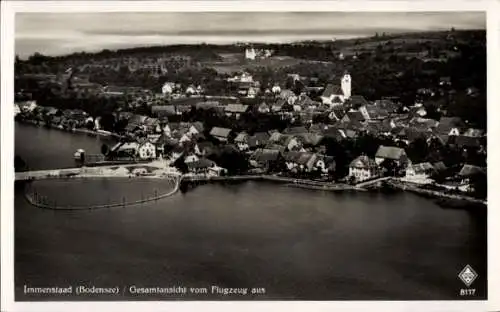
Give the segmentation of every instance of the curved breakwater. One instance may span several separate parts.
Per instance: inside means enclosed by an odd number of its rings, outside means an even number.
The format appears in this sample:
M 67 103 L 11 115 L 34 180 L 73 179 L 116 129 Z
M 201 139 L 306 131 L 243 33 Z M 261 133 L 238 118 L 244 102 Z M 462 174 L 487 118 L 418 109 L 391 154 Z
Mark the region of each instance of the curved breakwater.
M 169 192 L 159 194 L 156 190 L 154 195 L 149 197 L 128 201 L 124 200 L 120 202 L 109 203 L 105 204 L 99 204 L 76 206 L 78 205 L 57 205 L 56 202 L 51 202 L 46 199 L 46 197 L 38 195 L 31 186 L 27 186 L 24 191 L 25 199 L 32 205 L 41 209 L 56 210 L 67 210 L 73 211 L 102 209 L 132 206 L 154 201 L 157 201 L 173 195 L 179 190 L 180 180 L 177 178 L 173 178 L 172 180 L 173 187 Z M 103 178 L 93 177 L 95 178 L 82 177 L 78 178 L 74 178 L 72 179 L 90 180 L 103 180 Z

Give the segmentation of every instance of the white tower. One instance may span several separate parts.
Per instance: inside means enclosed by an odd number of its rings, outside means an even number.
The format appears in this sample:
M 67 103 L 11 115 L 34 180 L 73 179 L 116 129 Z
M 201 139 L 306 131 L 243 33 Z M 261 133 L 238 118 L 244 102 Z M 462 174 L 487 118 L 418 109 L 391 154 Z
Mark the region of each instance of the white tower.
M 345 73 L 341 80 L 341 88 L 343 92 L 345 101 L 346 100 L 349 99 L 351 95 L 351 76 L 347 73 Z

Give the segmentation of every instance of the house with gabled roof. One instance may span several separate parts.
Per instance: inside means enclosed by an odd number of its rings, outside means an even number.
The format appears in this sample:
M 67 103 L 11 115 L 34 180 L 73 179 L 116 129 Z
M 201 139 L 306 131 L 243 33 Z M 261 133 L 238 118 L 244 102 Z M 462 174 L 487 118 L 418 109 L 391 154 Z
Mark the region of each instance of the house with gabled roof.
M 295 134 L 306 133 L 309 131 L 303 126 L 298 126 L 294 127 L 290 127 L 283 130 L 283 134 Z
M 274 143 L 280 142 L 279 141 L 279 140 L 282 134 L 279 132 L 277 131 L 272 133 L 269 139 L 269 142 Z
M 345 97 L 344 93 L 342 90 L 341 86 L 329 83 L 325 88 L 322 95 L 321 96 L 322 103 L 331 106 L 337 106 L 341 105 L 344 101 Z
M 177 115 L 176 107 L 173 105 L 155 105 L 151 106 L 152 115 L 160 118 L 165 117 L 169 117 Z
M 423 162 L 425 163 L 412 164 L 407 167 L 406 172 L 406 178 L 413 180 L 420 181 L 425 181 L 430 178 L 433 173 L 435 172 L 435 168 L 432 164 L 428 162 Z
M 341 120 L 341 122 L 345 123 L 354 122 L 363 122 L 365 121 L 365 117 L 363 115 L 360 111 L 348 111 Z
M 391 160 L 395 162 L 397 166 L 403 167 L 407 166 L 410 162 L 409 158 L 408 158 L 404 149 L 399 147 L 391 146 L 385 146 L 381 145 L 378 149 L 375 156 L 375 161 L 379 166 L 383 162 L 387 160 Z
M 284 134 L 279 137 L 279 138 L 278 142 L 275 142 L 279 145 L 284 147 L 286 151 L 302 150 L 303 144 L 302 146 L 302 142 L 294 135 Z
M 397 112 L 398 110 L 398 105 L 392 101 L 387 99 L 384 99 L 380 100 L 376 100 L 374 103 L 375 106 L 385 110 L 390 114 L 393 114 Z
M 249 137 L 248 133 L 244 132 L 239 132 L 234 140 L 234 142 L 240 151 L 245 151 L 249 149 L 249 145 L 248 143 Z
M 257 132 L 251 137 L 253 137 L 257 140 L 256 141 L 257 146 L 264 146 L 269 142 L 270 136 L 267 132 Z
M 230 135 L 232 132 L 232 130 L 227 128 L 217 127 L 213 127 L 210 132 L 210 135 L 221 142 L 228 142 L 229 140 Z
M 389 115 L 388 111 L 375 105 L 362 105 L 359 109 L 359 110 L 362 114 L 365 120 L 381 120 L 386 119 Z
M 353 107 L 360 107 L 369 104 L 367 100 L 361 95 L 353 95 L 349 98 L 348 103 Z
M 215 162 L 212 161 L 206 158 L 200 158 L 193 161 L 187 161 L 185 162 L 188 168 L 189 172 L 197 174 L 204 174 L 208 173 L 209 169 L 215 166 Z
M 423 117 L 427 115 L 427 111 L 425 107 L 421 105 L 415 105 L 410 107 L 406 110 L 408 110 L 408 114 L 410 118 L 417 117 Z
M 194 148 L 195 155 L 207 157 L 215 153 L 216 152 L 216 148 L 212 142 L 208 141 L 203 141 L 205 142 L 197 142 Z
M 271 108 L 264 102 L 262 103 L 258 106 L 257 111 L 262 114 L 266 114 L 270 112 L 271 110 Z
M 297 136 L 302 143 L 303 147 L 315 147 L 319 145 L 322 141 L 324 137 L 324 136 L 318 133 L 315 133 L 309 132 L 307 133 L 302 133 L 297 135 Z
M 221 106 L 221 103 L 218 101 L 203 101 L 205 102 L 200 102 L 196 103 L 196 107 L 197 109 L 206 110 L 215 108 Z
M 146 140 L 140 144 L 137 151 L 140 158 L 144 160 L 151 159 L 155 159 L 156 157 L 156 146 L 148 140 Z
M 481 142 L 479 137 L 475 137 L 462 135 L 457 135 L 459 136 L 450 136 L 447 144 L 454 145 L 463 149 L 476 148 L 480 148 L 481 146 Z
M 400 141 L 406 142 L 404 143 L 409 144 L 413 142 L 418 139 L 422 139 L 426 141 L 432 136 L 432 133 L 428 131 L 412 127 L 404 127 L 406 128 L 402 128 L 395 136 Z
M 463 128 L 465 124 L 460 117 L 441 117 L 441 118 L 438 125 L 435 130 L 436 130 L 436 133 L 446 135 L 460 135 L 461 131 Z
M 280 150 L 263 148 L 257 150 L 250 158 L 249 162 L 251 166 L 257 168 L 261 168 L 267 171 L 269 171 L 279 166 L 279 162 L 283 160 Z
M 480 137 L 484 136 L 485 131 L 481 129 L 469 128 L 463 133 L 464 136 L 473 137 Z
M 486 176 L 486 171 L 482 168 L 474 165 L 466 164 L 465 164 L 461 169 L 457 175 L 457 178 L 461 179 L 462 189 L 466 191 L 471 191 L 472 189 L 471 185 L 470 184 L 472 179 L 479 176 Z
M 144 125 L 145 122 L 148 117 L 143 115 L 133 115 L 128 121 L 128 123 L 125 129 L 128 132 L 132 132 L 136 130 L 138 128 Z
M 377 163 L 371 158 L 365 155 L 361 155 L 356 158 L 350 163 L 349 168 L 349 177 L 353 179 L 356 183 L 375 178 L 380 176 L 380 169 Z
M 240 116 L 248 111 L 249 107 L 249 105 L 239 104 L 228 104 L 225 108 L 225 110 L 224 110 L 227 117 L 231 117 L 233 116 L 237 118 L 237 119 L 241 117 Z
M 283 156 L 285 160 L 286 166 L 289 171 L 296 172 L 311 172 L 315 166 L 318 158 L 317 154 L 308 152 L 288 151 Z
M 282 90 L 279 95 L 279 98 L 284 99 L 286 102 L 287 103 L 291 105 L 294 105 L 298 98 L 292 90 L 286 89 L 284 90 Z
M 204 127 L 203 123 L 199 121 L 194 121 L 190 126 L 188 131 L 189 135 L 194 136 L 198 135 L 203 133 L 204 129 Z
M 22 113 L 23 112 L 30 113 L 34 111 L 38 106 L 36 101 L 23 101 L 25 102 L 20 102 L 16 103 L 19 107 Z
M 388 123 L 385 123 L 381 121 L 371 121 L 373 122 L 368 122 L 365 127 L 365 131 L 370 134 L 371 134 L 375 136 L 381 135 L 379 136 L 389 136 L 391 135 L 391 131 L 392 129 Z
M 345 133 L 342 129 L 337 129 L 339 128 L 332 127 L 325 131 L 323 134 L 325 138 L 329 138 L 334 139 L 334 140 L 339 142 L 347 138 L 346 134 Z

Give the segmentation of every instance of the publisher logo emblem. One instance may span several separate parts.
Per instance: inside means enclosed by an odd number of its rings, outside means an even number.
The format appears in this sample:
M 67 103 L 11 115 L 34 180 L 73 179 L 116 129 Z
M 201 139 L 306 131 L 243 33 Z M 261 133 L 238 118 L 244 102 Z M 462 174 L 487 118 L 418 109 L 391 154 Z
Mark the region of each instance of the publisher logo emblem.
M 478 276 L 478 274 L 474 271 L 470 265 L 466 265 L 462 271 L 460 272 L 458 276 L 463 283 L 468 287 L 475 281 Z

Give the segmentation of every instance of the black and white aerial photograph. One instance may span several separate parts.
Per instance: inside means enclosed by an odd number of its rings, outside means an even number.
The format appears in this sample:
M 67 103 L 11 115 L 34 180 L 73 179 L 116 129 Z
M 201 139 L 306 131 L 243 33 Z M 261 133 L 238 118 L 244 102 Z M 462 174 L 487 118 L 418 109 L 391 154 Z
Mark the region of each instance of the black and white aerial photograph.
M 199 12 L 18 12 L 15 16 L 14 102 L 1 105 L 13 105 L 14 151 L 13 264 L 15 301 L 206 301 L 487 300 L 487 188 L 486 11 L 378 12 Z

